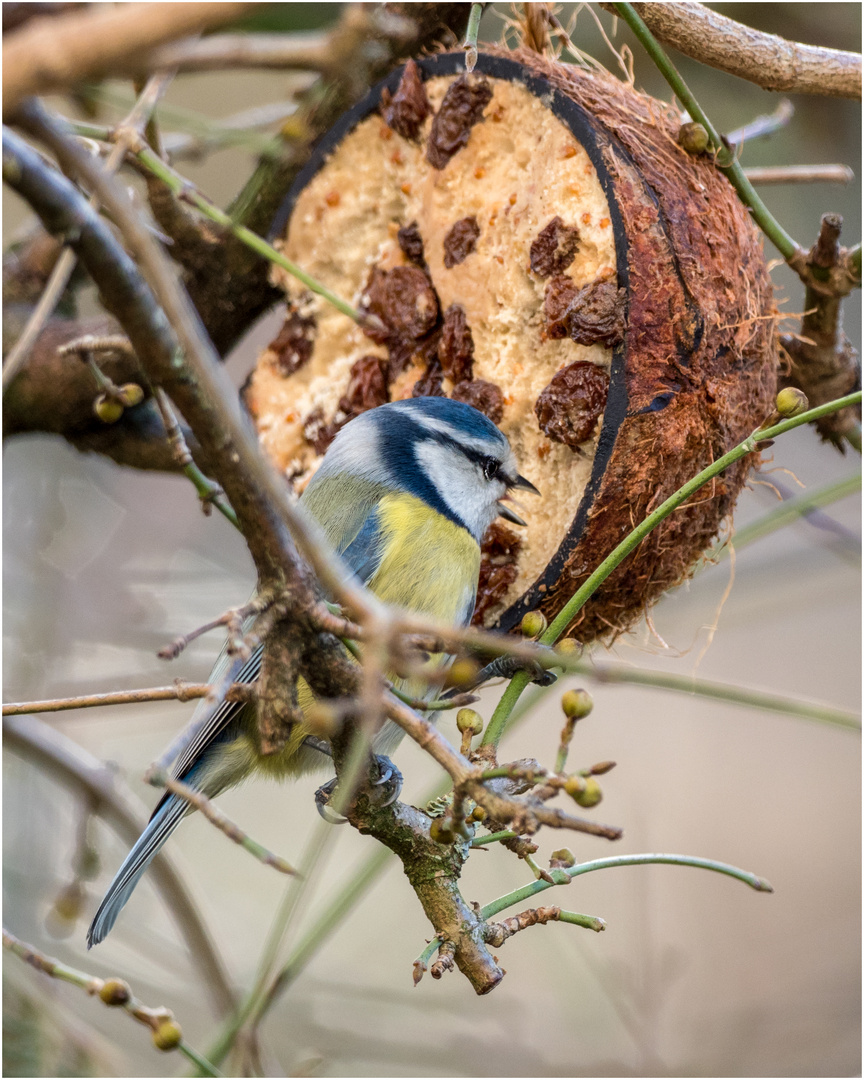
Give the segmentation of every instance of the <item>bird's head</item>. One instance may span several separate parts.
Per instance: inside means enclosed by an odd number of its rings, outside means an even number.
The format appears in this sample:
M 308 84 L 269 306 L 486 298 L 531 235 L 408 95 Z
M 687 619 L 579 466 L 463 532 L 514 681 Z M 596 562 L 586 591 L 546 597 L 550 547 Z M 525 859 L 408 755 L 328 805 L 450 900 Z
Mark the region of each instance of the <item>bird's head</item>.
M 329 448 L 319 472 L 320 477 L 349 474 L 414 495 L 465 528 L 479 541 L 497 515 L 522 526 L 526 523 L 502 501 L 515 488 L 540 494 L 531 482 L 520 475 L 507 437 L 483 414 L 468 404 L 442 397 L 421 397 L 385 404 L 359 415 L 342 428 Z

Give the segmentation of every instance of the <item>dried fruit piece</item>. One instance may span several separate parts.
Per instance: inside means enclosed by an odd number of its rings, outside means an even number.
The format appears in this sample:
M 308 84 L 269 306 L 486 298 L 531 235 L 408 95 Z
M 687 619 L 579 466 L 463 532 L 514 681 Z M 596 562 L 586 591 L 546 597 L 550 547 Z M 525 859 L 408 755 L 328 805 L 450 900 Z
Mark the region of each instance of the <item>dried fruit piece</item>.
M 503 417 L 504 407 L 503 395 L 499 387 L 494 383 L 480 379 L 473 379 L 460 382 L 455 385 L 450 396 L 454 399 L 467 403 L 486 415 L 492 422 L 498 424 Z
M 474 343 L 463 306 L 452 303 L 445 313 L 438 350 L 438 357 L 444 374 L 455 384 L 472 378 L 472 372 L 474 353 Z
M 387 373 L 387 361 L 376 355 L 365 355 L 352 364 L 348 389 L 339 402 L 339 412 L 345 415 L 344 422 L 361 413 L 385 403 L 389 400 Z
M 324 416 L 323 410 L 319 405 L 303 419 L 303 435 L 305 439 L 314 449 L 317 455 L 323 455 L 333 440 L 338 428 L 326 422 Z
M 381 113 L 389 127 L 405 138 L 413 141 L 417 140 L 423 123 L 432 110 L 417 64 L 412 60 L 408 60 L 395 95 L 391 98 L 386 88 L 382 93 L 381 102 Z
M 457 221 L 448 232 L 444 239 L 444 264 L 446 268 L 450 268 L 463 262 L 468 255 L 475 250 L 477 240 L 480 234 L 480 229 L 475 216 L 470 216 Z
M 364 293 L 361 311 L 378 316 L 385 328 L 381 331 L 364 327 L 364 332 L 375 341 L 383 343 L 393 338 L 415 341 L 427 334 L 435 325 L 439 311 L 436 293 L 427 275 L 417 267 L 398 266 L 389 271 L 375 267 Z
M 269 344 L 268 349 L 275 354 L 275 365 L 283 376 L 288 377 L 306 364 L 309 360 L 312 354 L 316 329 L 316 320 L 313 314 L 302 314 L 298 305 L 288 308 L 288 313 L 281 329 L 274 340 Z
M 534 409 L 540 428 L 547 437 L 574 448 L 589 439 L 593 433 L 598 419 L 604 411 L 608 394 L 609 377 L 605 370 L 587 361 L 576 361 L 558 372 L 539 396 Z
M 580 289 L 567 276 L 554 276 L 547 284 L 544 306 L 547 335 L 551 338 L 569 337 L 578 344 L 590 345 L 598 342 L 611 348 L 622 340 L 626 326 L 626 292 L 609 279 L 596 281 Z
M 445 396 L 442 385 L 443 373 L 441 366 L 437 359 L 430 362 L 424 375 L 415 382 L 412 392 L 412 397 L 431 396 Z
M 540 232 L 530 246 L 530 265 L 532 271 L 542 277 L 548 277 L 554 274 L 561 275 L 572 263 L 579 245 L 580 231 L 574 226 L 565 225 L 561 217 L 556 215 Z
M 434 168 L 442 170 L 457 152 L 467 144 L 473 126 L 481 120 L 483 111 L 492 98 L 493 92 L 486 77 L 464 73 L 448 89 L 434 118 L 427 147 L 427 159 Z
M 416 220 L 398 230 L 397 239 L 401 249 L 409 261 L 422 270 L 426 271 L 426 265 L 423 241 Z
M 477 625 L 482 625 L 486 612 L 500 602 L 516 578 L 518 571 L 517 562 L 522 543 L 517 534 L 496 520 L 488 529 L 481 547 L 481 563 L 476 604 L 472 622 Z

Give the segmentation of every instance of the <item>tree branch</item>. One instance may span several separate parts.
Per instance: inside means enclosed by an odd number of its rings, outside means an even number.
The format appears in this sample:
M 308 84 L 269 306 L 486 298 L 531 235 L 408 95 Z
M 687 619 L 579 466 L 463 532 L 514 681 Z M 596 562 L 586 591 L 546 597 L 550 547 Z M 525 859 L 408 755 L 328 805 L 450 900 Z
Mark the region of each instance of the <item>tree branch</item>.
M 85 79 L 97 79 L 132 66 L 139 73 L 147 68 L 149 51 L 164 42 L 232 22 L 261 6 L 256 3 L 223 3 L 135 3 L 116 8 L 93 7 L 56 17 L 49 22 L 38 20 L 4 39 L 2 84 L 4 117 L 8 117 L 27 96 L 66 89 Z
M 636 3 L 632 5 L 646 24 L 659 39 L 697 61 L 754 83 L 768 90 L 862 99 L 862 59 L 860 54 L 795 43 L 775 35 L 758 31 L 715 12 L 693 0 L 676 0 L 675 3 Z M 601 7 L 616 15 L 614 3 L 601 3 Z

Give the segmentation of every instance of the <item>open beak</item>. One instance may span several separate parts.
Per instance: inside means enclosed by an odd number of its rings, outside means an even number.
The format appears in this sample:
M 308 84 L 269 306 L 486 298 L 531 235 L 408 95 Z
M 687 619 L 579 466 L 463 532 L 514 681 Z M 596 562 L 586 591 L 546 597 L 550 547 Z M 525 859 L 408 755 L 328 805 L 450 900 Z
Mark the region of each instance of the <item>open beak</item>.
M 512 510 L 501 502 L 498 502 L 497 505 L 500 516 L 513 523 L 522 526 L 527 526 L 526 522 Z
M 520 489 L 525 490 L 537 495 L 541 494 L 539 491 L 531 482 L 521 475 L 517 475 L 516 481 L 509 485 L 508 486 L 512 489 Z

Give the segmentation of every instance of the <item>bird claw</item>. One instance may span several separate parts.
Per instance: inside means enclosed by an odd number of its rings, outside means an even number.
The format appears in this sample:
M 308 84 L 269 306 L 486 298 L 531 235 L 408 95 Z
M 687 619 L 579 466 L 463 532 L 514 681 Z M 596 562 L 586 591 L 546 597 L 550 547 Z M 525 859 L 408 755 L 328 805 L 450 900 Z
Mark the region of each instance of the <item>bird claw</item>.
M 373 760 L 373 768 L 377 773 L 377 778 L 371 781 L 370 796 L 379 808 L 387 807 L 397 800 L 401 792 L 403 781 L 402 774 L 386 756 L 376 754 Z M 329 804 L 337 788 L 338 778 L 334 777 L 319 787 L 315 794 L 316 809 L 321 817 L 330 824 L 345 824 L 348 819 L 330 809 Z
M 379 777 L 371 783 L 373 789 L 370 793 L 379 807 L 383 808 L 389 806 L 399 798 L 403 784 L 403 776 L 396 766 L 385 755 L 375 755 L 374 761 Z M 383 789 L 379 792 L 375 791 L 379 788 Z
M 319 787 L 315 793 L 315 802 L 317 811 L 324 821 L 332 825 L 339 825 L 347 823 L 348 819 L 342 815 L 336 813 L 330 809 L 329 803 L 337 787 L 337 776 Z
M 504 656 L 496 659 L 481 670 L 476 678 L 475 687 L 493 678 L 511 678 L 520 671 L 530 675 L 532 682 L 543 687 L 551 685 L 557 681 L 557 675 L 545 668 L 536 660 L 512 656 Z

